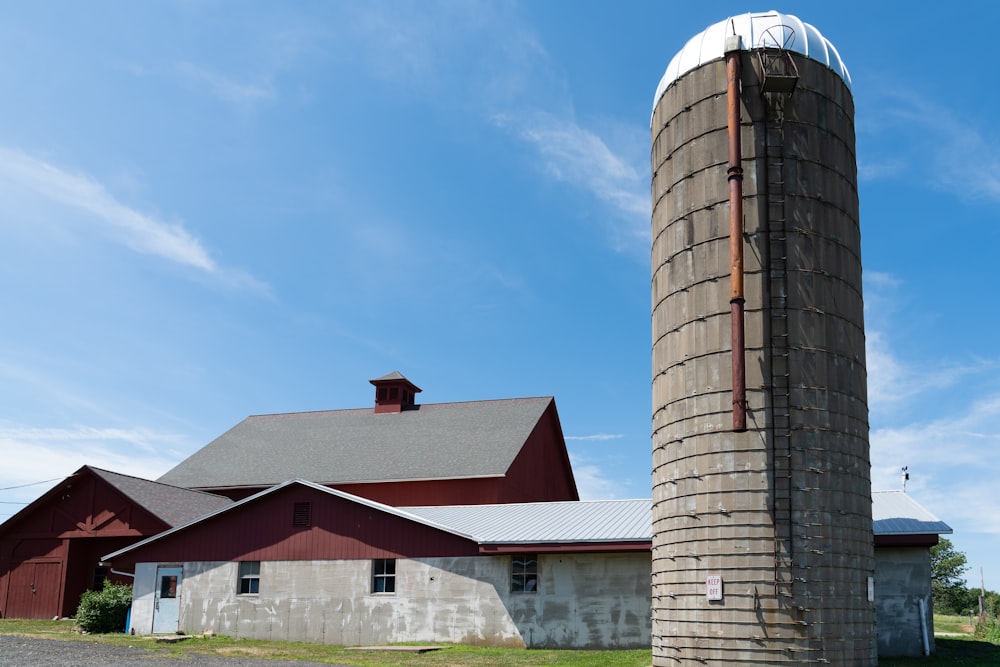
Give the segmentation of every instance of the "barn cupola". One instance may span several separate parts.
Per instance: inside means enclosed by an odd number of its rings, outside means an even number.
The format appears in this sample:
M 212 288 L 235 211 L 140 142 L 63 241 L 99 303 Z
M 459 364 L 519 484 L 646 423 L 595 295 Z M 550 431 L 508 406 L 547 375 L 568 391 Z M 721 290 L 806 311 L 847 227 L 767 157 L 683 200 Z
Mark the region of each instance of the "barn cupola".
M 415 395 L 422 390 L 397 371 L 369 381 L 375 386 L 375 413 L 397 413 L 412 408 L 415 404 Z

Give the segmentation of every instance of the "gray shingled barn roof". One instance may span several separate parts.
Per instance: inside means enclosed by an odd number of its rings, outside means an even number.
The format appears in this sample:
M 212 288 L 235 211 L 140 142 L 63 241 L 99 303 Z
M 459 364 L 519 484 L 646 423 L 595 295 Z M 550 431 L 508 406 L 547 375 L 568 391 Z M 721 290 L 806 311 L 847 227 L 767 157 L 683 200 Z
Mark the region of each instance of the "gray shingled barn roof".
M 232 504 L 232 499 L 222 496 L 178 487 L 112 472 L 86 465 L 93 473 L 170 526 L 178 526 Z
M 372 408 L 251 416 L 164 474 L 158 481 L 176 486 L 203 488 L 271 486 L 296 477 L 323 484 L 501 476 L 505 474 L 551 401 L 549 397 L 418 405 L 398 413 L 375 414 Z

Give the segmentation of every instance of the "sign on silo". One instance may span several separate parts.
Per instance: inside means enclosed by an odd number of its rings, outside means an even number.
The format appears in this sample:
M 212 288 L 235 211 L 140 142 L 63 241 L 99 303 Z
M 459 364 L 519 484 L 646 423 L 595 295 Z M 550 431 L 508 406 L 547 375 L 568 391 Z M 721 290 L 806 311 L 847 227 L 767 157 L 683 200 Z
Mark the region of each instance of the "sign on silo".
M 710 601 L 719 601 L 723 600 L 723 583 L 722 576 L 717 574 L 708 575 L 706 579 L 706 598 Z

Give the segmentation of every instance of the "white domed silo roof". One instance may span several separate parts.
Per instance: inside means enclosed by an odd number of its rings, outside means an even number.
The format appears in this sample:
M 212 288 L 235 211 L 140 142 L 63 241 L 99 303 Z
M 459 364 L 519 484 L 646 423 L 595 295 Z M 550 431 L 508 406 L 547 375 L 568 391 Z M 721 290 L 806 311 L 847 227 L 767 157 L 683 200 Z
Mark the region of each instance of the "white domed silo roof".
M 851 87 L 850 75 L 836 48 L 813 26 L 792 15 L 772 11 L 767 12 L 749 13 L 733 16 L 711 26 L 689 40 L 670 62 L 658 86 L 654 99 L 654 108 L 667 87 L 680 76 L 708 62 L 723 58 L 725 54 L 727 36 L 737 34 L 742 40 L 741 48 L 745 50 L 765 47 L 772 48 L 780 47 L 803 55 L 824 64 L 841 76 L 847 86 Z

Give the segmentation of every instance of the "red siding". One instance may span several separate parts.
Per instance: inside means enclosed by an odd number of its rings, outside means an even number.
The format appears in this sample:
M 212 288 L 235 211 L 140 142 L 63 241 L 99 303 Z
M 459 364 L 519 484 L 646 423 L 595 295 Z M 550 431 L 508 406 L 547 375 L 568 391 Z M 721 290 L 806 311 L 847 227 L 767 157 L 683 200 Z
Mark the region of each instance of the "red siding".
M 504 479 L 499 477 L 484 478 L 437 480 L 385 483 L 351 484 L 336 485 L 332 488 L 392 506 L 405 506 L 467 504 L 490 504 L 499 502 Z
M 929 547 L 934 546 L 939 543 L 939 534 L 911 534 L 909 535 L 874 535 L 874 547 Z
M 333 484 L 329 486 L 347 493 L 392 506 L 446 505 L 453 504 L 481 504 L 496 503 L 501 495 L 500 490 L 504 480 L 500 476 L 464 479 L 446 479 L 396 482 L 380 482 Z M 226 496 L 238 501 L 265 490 L 269 487 L 254 487 L 252 488 L 206 488 L 201 490 Z
M 578 494 L 555 405 L 554 399 L 545 411 L 507 472 L 498 499 L 489 502 L 501 503 L 579 500 Z
M 123 548 L 138 541 L 136 537 L 116 538 L 101 538 L 79 539 L 69 540 L 69 550 L 65 568 L 65 590 L 61 615 L 66 616 L 74 615 L 83 592 L 94 587 L 95 583 L 100 586 L 102 581 L 95 582 L 95 575 L 102 556 L 113 551 Z M 114 575 L 108 572 L 106 577 L 117 583 L 132 584 L 132 579 Z
M 38 619 L 52 618 L 59 614 L 60 605 L 62 564 L 61 560 L 18 562 L 9 574 L 4 617 Z
M 168 526 L 87 470 L 83 469 L 40 498 L 7 524 L 0 535 L 0 617 L 25 618 L 48 618 L 74 615 L 82 592 L 91 587 L 100 556 L 162 531 Z
M 478 545 L 473 541 L 299 484 L 293 484 L 130 552 L 114 562 L 115 567 L 141 562 L 175 562 L 253 560 L 309 560 L 478 555 Z M 311 502 L 312 521 L 310 527 L 294 527 L 292 521 L 294 504 Z

